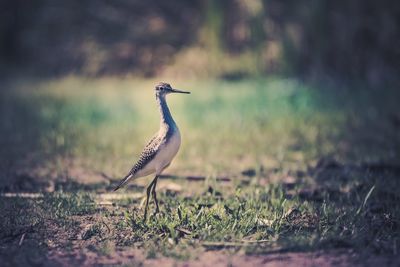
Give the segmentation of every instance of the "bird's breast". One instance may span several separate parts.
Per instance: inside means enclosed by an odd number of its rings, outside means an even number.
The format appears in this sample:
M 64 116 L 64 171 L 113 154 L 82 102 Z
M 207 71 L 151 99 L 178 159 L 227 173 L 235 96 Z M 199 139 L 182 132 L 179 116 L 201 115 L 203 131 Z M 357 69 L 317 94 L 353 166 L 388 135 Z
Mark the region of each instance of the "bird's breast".
M 181 142 L 181 138 L 180 133 L 178 129 L 176 129 L 171 135 L 167 137 L 166 141 L 160 146 L 159 151 L 156 156 L 156 162 L 158 163 L 156 169 L 158 169 L 158 171 L 162 171 L 166 166 L 170 164 L 173 159 L 176 155 L 180 147 Z

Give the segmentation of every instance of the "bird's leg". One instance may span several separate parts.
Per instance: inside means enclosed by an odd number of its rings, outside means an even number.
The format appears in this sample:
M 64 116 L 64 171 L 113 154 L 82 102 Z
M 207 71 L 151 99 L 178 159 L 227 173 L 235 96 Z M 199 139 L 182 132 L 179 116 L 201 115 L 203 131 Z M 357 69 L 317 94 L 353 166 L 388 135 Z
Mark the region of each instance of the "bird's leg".
M 154 180 L 155 181 L 154 179 L 149 185 L 147 188 L 146 193 L 146 202 L 144 216 L 144 221 L 146 221 L 147 217 L 147 213 L 149 201 L 151 191 L 154 184 Z
M 156 206 L 156 210 L 154 214 L 160 213 L 159 212 L 159 207 L 157 198 L 156 189 L 157 182 L 158 178 L 158 176 L 156 176 L 153 182 L 154 184 L 153 183 L 152 193 L 154 201 Z

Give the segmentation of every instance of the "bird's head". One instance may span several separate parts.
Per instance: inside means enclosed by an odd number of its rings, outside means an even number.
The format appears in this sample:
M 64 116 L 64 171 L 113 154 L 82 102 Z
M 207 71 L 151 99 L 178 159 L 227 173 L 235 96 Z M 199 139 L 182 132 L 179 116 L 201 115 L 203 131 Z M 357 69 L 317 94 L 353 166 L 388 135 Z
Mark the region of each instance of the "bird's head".
M 177 93 L 190 94 L 190 92 L 178 90 L 171 87 L 170 84 L 162 82 L 161 82 L 155 86 L 155 88 L 156 96 L 161 97 L 163 97 L 168 94 L 173 93 Z

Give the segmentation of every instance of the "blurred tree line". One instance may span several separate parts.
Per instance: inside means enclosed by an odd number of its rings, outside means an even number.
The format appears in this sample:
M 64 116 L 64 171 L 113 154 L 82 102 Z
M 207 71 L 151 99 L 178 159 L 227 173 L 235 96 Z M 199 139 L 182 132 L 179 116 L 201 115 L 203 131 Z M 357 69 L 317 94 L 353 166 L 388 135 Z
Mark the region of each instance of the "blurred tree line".
M 64 1 L 60 0 L 0 0 L 0 67 L 3 72 L 16 72 L 27 71 L 47 76 L 75 73 L 86 75 L 117 75 L 129 73 L 145 76 L 157 75 L 172 63 L 184 70 L 191 66 L 196 70 L 196 62 L 201 62 L 202 74 L 230 77 L 274 73 L 294 74 L 309 77 L 332 77 L 348 80 L 362 80 L 374 84 L 397 81 L 400 68 L 400 2 L 393 0 L 237 0 L 173 0 L 165 1 L 115 0 L 111 1 L 99 0 Z M 228 65 L 238 65 L 234 68 L 209 68 L 222 62 Z M 196 46 L 191 56 L 178 56 Z M 205 61 L 202 53 L 210 56 Z

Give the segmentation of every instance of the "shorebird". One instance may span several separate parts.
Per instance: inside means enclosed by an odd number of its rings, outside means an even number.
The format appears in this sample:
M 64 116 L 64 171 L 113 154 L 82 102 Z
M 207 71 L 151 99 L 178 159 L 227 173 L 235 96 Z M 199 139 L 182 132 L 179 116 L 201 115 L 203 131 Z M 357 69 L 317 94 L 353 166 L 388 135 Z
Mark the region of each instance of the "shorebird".
M 150 194 L 152 194 L 156 207 L 156 213 L 159 213 L 159 207 L 156 192 L 157 181 L 159 176 L 170 164 L 180 148 L 181 138 L 178 127 L 171 114 L 166 101 L 166 96 L 171 93 L 177 93 L 190 94 L 190 92 L 183 91 L 172 88 L 168 83 L 161 82 L 155 86 L 155 94 L 161 117 L 159 130 L 147 144 L 140 155 L 139 160 L 133 166 L 129 172 L 120 182 L 114 190 L 114 192 L 132 180 L 155 173 L 155 177 L 146 189 L 146 202 L 144 214 L 144 221 L 146 221 Z

